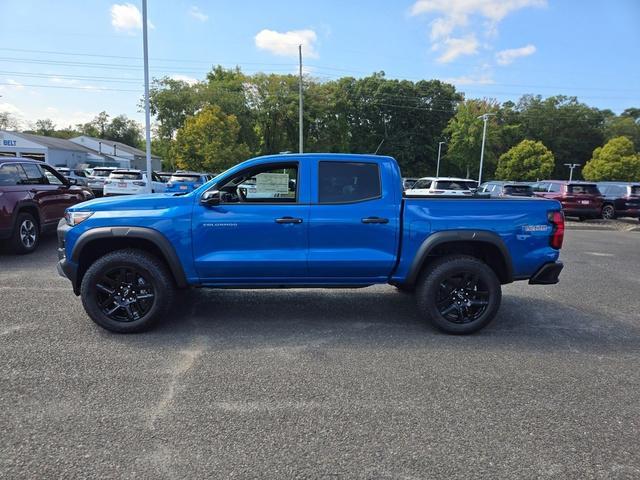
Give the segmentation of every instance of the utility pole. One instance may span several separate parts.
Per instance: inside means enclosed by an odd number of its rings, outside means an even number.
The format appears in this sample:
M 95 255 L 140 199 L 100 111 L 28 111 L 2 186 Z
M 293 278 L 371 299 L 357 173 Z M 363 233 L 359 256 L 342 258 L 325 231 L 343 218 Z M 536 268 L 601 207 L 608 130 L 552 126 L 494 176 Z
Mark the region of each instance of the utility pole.
M 573 181 L 572 180 L 573 174 L 573 170 L 581 166 L 581 164 L 573 163 L 565 163 L 564 165 L 570 168 L 570 175 L 569 182 Z
M 147 0 L 142 0 L 143 45 L 144 65 L 145 116 L 146 153 L 147 188 L 148 193 L 152 193 L 152 174 L 151 151 L 150 118 L 149 89 L 149 75 L 148 52 L 148 38 L 147 27 L 148 23 L 147 18 Z
M 303 152 L 303 80 L 302 57 L 302 46 L 300 43 L 299 48 L 299 153 L 302 154 Z
M 479 169 L 478 186 L 482 183 L 482 178 L 483 164 L 485 145 L 487 126 L 488 120 L 490 115 L 494 115 L 496 114 L 486 113 L 477 117 L 478 119 L 482 119 L 484 123 L 483 130 L 482 145 L 481 150 L 480 165 Z
M 438 145 L 438 151 L 437 166 L 436 177 L 439 177 L 439 171 L 441 155 L 441 146 L 447 142 L 441 141 Z

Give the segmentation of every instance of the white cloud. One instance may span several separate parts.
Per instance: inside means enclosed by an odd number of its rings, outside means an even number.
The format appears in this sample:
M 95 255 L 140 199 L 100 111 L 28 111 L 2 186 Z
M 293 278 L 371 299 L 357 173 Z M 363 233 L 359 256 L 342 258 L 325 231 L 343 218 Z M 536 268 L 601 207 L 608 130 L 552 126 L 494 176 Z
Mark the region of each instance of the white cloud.
M 310 29 L 290 31 L 282 33 L 273 30 L 263 29 L 255 36 L 255 43 L 258 48 L 262 50 L 266 50 L 273 54 L 281 56 L 298 57 L 298 45 L 303 44 L 303 56 L 310 58 L 317 58 L 318 56 L 315 45 L 317 38 L 316 32 Z
M 196 6 L 191 6 L 188 11 L 189 16 L 201 22 L 205 22 L 208 20 L 209 16 L 203 12 Z
M 198 83 L 199 80 L 193 77 L 181 74 L 172 74 L 174 75 L 170 75 L 170 78 L 174 80 L 186 82 L 187 84 L 192 85 L 196 83 Z
M 410 11 L 412 16 L 425 15 L 436 15 L 430 24 L 430 37 L 434 50 L 445 50 L 438 61 L 444 62 L 451 61 L 461 55 L 469 55 L 477 53 L 479 44 L 475 42 L 475 48 L 472 48 L 471 36 L 482 32 L 487 39 L 497 36 L 497 24 L 512 12 L 528 7 L 541 7 L 546 6 L 548 0 L 416 0 Z M 464 32 L 468 33 L 463 44 L 459 34 Z M 471 21 L 471 17 L 480 17 L 480 21 Z M 477 25 L 481 25 L 481 32 L 477 30 Z M 454 34 L 457 38 L 451 38 Z
M 63 78 L 55 76 L 51 76 L 50 78 L 49 76 L 49 81 L 52 83 L 63 85 L 74 85 L 79 83 L 78 80 L 74 79 Z
M 0 90 L 11 89 L 19 90 L 23 90 L 25 87 L 23 84 L 15 80 L 10 78 L 5 78 L 7 79 L 0 80 L 0 82 L 2 82 L 6 84 L 7 85 L 0 85 Z
M 110 9 L 111 17 L 111 22 L 116 31 L 119 31 L 131 33 L 142 29 L 142 14 L 136 6 L 130 3 L 123 4 L 113 4 Z M 148 20 L 148 28 L 153 29 L 154 25 Z
M 484 75 L 476 76 L 472 75 L 468 76 L 465 75 L 463 76 L 447 78 L 442 79 L 442 81 L 447 83 L 451 83 L 455 85 L 486 85 L 493 84 L 494 80 L 488 75 Z
M 529 44 L 525 46 L 520 48 L 508 49 L 500 51 L 496 53 L 496 60 L 499 65 L 507 65 L 511 63 L 516 59 L 520 57 L 524 57 L 532 55 L 536 52 L 536 48 L 533 44 Z
M 23 112 L 16 106 L 10 103 L 6 102 L 2 103 L 0 103 L 0 112 L 7 112 L 13 115 L 18 116 L 22 116 Z
M 436 48 L 444 50 L 442 54 L 438 57 L 438 61 L 442 63 L 448 63 L 463 55 L 472 55 L 477 53 L 479 44 L 474 34 L 461 38 L 447 38 Z

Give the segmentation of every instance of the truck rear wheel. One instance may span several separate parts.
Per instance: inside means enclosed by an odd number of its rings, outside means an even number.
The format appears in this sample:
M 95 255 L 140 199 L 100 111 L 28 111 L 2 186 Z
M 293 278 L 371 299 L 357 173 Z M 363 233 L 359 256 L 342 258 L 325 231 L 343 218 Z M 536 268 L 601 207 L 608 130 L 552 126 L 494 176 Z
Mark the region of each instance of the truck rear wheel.
M 140 250 L 126 249 L 108 253 L 94 262 L 85 273 L 81 286 L 81 299 L 86 312 L 93 321 L 107 330 L 118 333 L 130 333 L 139 332 L 149 329 L 158 321 L 171 305 L 174 291 L 172 278 L 164 263 L 154 256 Z
M 425 317 L 429 319 L 434 326 L 447 333 L 454 334 L 467 334 L 475 332 L 484 327 L 495 317 L 501 302 L 501 284 L 495 272 L 481 260 L 470 256 L 452 256 L 441 257 L 429 265 L 422 274 L 417 286 L 416 294 L 419 311 Z

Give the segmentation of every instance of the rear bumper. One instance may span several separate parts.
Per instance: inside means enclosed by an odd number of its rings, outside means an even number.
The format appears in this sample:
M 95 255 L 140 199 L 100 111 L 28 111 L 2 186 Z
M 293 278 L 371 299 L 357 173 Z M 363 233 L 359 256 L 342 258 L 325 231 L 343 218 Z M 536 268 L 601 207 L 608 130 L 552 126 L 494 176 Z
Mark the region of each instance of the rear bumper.
M 546 285 L 550 285 L 559 283 L 559 276 L 563 268 L 563 262 L 550 262 L 542 266 L 529 280 L 529 284 Z

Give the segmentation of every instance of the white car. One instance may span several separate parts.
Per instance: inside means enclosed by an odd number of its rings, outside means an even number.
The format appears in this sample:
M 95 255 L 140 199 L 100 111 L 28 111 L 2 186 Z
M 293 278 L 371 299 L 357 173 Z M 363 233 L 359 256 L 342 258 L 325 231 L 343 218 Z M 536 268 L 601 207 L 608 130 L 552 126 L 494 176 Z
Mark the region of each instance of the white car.
M 126 169 L 117 169 L 112 171 L 104 183 L 103 192 L 103 196 L 114 195 L 119 195 L 142 194 L 147 192 L 147 188 L 148 178 L 146 173 L 140 170 Z M 153 171 L 152 174 L 152 193 L 159 193 L 166 191 L 166 184 L 161 181 Z
M 116 170 L 116 167 L 95 167 L 88 178 L 88 187 L 91 189 L 95 196 L 101 196 L 103 193 L 104 181 L 108 178 L 112 171 Z
M 405 191 L 405 196 L 471 196 L 477 186 L 477 182 L 471 179 L 466 179 L 451 177 L 422 177 L 410 188 Z

